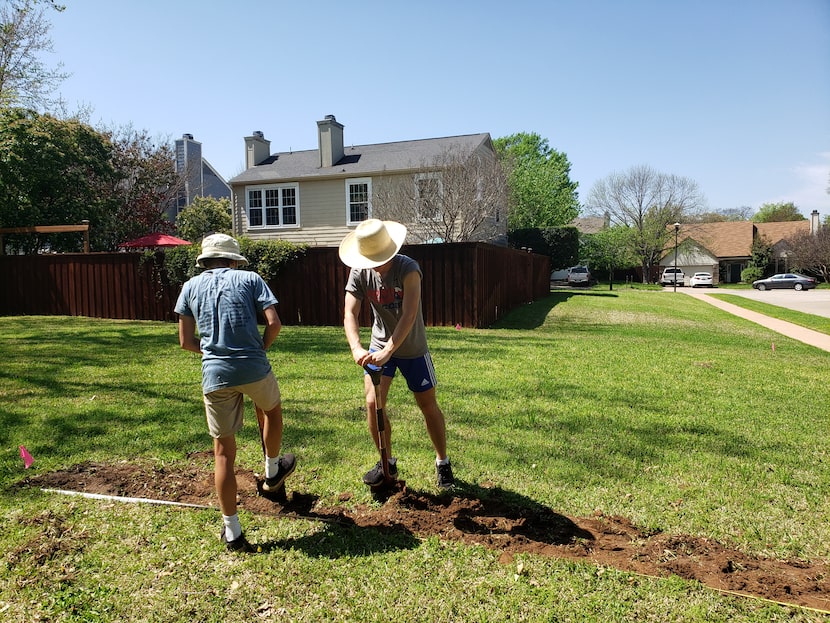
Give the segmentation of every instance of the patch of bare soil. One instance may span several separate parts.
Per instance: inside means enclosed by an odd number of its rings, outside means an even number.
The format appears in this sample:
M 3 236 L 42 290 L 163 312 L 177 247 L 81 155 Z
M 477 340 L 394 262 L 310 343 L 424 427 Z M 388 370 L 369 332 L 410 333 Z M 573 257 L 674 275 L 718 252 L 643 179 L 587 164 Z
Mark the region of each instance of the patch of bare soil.
M 436 495 L 402 488 L 392 493 L 382 506 L 323 506 L 315 496 L 290 491 L 279 503 L 258 494 L 257 477 L 252 471 L 237 469 L 240 507 L 263 515 L 297 517 L 423 537 L 437 535 L 444 539 L 479 545 L 501 552 L 500 561 L 508 565 L 519 552 L 586 562 L 649 576 L 680 576 L 718 590 L 826 611 L 830 610 L 830 565 L 826 562 L 787 561 L 753 557 L 704 538 L 681 535 L 647 534 L 622 517 L 600 515 L 586 518 L 569 518 L 528 498 L 496 487 L 460 483 L 453 492 Z M 114 464 L 87 463 L 21 481 L 22 486 L 177 502 L 215 507 L 211 453 L 191 454 L 189 465 L 183 468 L 120 463 Z M 344 492 L 339 499 L 345 504 L 352 496 Z

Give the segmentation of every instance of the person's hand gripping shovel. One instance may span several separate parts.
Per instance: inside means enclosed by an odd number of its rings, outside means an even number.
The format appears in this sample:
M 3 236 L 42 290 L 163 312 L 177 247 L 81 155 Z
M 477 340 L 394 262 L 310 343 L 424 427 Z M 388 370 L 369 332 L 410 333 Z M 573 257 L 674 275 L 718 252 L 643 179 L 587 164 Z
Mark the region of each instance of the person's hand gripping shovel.
M 379 450 L 383 475 L 382 480 L 377 484 L 369 486 L 376 497 L 387 497 L 395 492 L 404 490 L 405 482 L 396 478 L 390 473 L 389 458 L 389 450 L 386 446 L 385 431 L 384 405 L 381 401 L 379 389 L 382 373 L 382 368 L 376 368 L 367 364 L 363 366 L 371 380 L 373 388 L 376 408 L 377 435 L 378 435 L 377 443 Z

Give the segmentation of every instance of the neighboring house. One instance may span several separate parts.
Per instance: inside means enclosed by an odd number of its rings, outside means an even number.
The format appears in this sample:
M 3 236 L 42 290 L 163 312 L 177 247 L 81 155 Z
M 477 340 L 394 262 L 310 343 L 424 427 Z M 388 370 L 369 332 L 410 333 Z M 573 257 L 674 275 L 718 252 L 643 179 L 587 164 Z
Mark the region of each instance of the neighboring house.
M 576 217 L 567 225 L 576 228 L 580 234 L 595 234 L 610 227 L 610 215 L 606 213 L 604 216 L 594 216 Z
M 195 197 L 213 197 L 218 199 L 231 198 L 231 188 L 218 172 L 202 156 L 202 146 L 200 142 L 194 140 L 193 135 L 187 133 L 175 141 L 175 160 L 176 172 L 184 176 L 184 187 L 178 195 L 175 212 L 172 216 L 172 221 L 186 207 L 190 205 Z
M 337 246 L 345 235 L 362 221 L 377 215 L 373 213 L 373 203 L 378 203 L 379 193 L 395 185 L 407 184 L 417 199 L 420 218 L 440 218 L 442 179 L 440 167 L 425 173 L 425 163 L 437 162 L 448 153 L 458 154 L 463 158 L 483 157 L 491 160 L 497 157 L 488 133 L 367 145 L 347 145 L 344 141 L 344 127 L 332 114 L 317 122 L 318 149 L 271 153 L 269 141 L 258 131 L 245 138 L 245 156 L 246 170 L 229 181 L 232 192 L 233 230 L 235 234 L 257 239 L 277 238 L 313 246 Z M 506 213 L 496 214 L 482 231 L 489 232 L 477 239 L 506 245 Z M 410 242 L 428 242 L 428 237 L 417 222 L 406 222 L 411 231 Z
M 787 261 L 788 248 L 785 241 L 800 232 L 817 232 L 820 225 L 818 212 L 814 211 L 809 220 L 765 223 L 754 223 L 749 221 L 690 224 L 681 224 L 678 234 L 677 265 L 689 277 L 696 272 L 711 272 L 715 283 L 738 283 L 741 279 L 741 273 L 747 266 L 751 258 L 751 251 L 754 240 L 759 237 L 766 239 L 773 247 L 773 260 L 775 272 L 786 272 L 789 268 Z M 673 236 L 660 263 L 659 270 L 675 265 Z

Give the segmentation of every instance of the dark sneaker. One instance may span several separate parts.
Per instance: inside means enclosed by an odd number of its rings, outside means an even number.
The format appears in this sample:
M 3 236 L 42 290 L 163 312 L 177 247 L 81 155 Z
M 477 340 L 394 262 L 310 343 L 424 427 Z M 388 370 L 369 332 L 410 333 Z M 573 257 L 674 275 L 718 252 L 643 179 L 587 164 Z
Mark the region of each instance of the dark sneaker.
M 245 553 L 257 553 L 257 548 L 250 544 L 242 533 L 236 540 L 228 541 L 226 538 L 225 528 L 223 527 L 220 535 L 220 539 L 226 546 L 229 551 Z
M 295 456 L 292 454 L 286 454 L 279 457 L 277 474 L 270 478 L 266 478 L 262 484 L 262 489 L 267 492 L 274 492 L 280 489 L 289 475 L 295 470 L 296 464 Z
M 455 482 L 451 465 L 448 461 L 446 464 L 436 464 L 437 482 L 437 487 L 444 489 L 448 489 L 454 486 Z
M 363 476 L 363 483 L 369 486 L 378 486 L 383 482 L 384 476 L 381 461 L 378 461 L 374 467 Z M 396 478 L 398 473 L 396 462 L 396 459 L 389 459 L 389 472 L 391 477 Z

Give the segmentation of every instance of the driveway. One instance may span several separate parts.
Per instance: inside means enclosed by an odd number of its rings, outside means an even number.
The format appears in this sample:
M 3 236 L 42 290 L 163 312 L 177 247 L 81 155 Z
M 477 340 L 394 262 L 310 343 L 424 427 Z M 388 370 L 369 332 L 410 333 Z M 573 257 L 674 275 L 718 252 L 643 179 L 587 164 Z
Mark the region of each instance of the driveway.
M 735 295 L 801 312 L 830 318 L 830 289 L 817 289 L 799 292 L 794 290 L 772 290 L 760 291 L 753 289 L 720 289 L 714 288 L 702 291 L 710 293 L 714 292 Z

